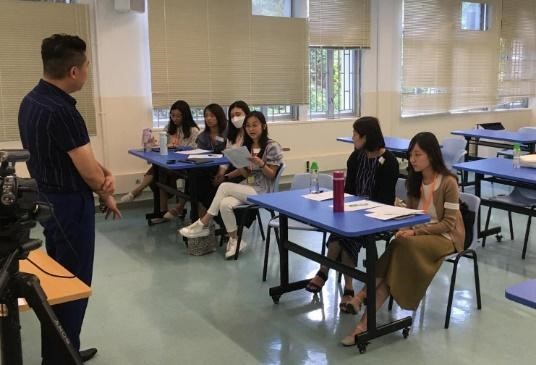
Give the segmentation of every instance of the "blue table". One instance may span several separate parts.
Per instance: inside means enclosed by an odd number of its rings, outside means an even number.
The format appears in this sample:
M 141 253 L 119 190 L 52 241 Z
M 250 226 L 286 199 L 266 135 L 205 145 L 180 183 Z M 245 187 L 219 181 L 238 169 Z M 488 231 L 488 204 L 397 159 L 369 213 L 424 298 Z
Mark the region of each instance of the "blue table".
M 410 139 L 395 137 L 384 136 L 384 139 L 386 146 L 385 148 L 390 151 L 396 156 L 400 158 L 407 159 L 407 154 L 409 146 Z M 353 143 L 352 137 L 339 137 L 335 140 L 347 143 Z
M 369 341 L 374 338 L 402 329 L 405 338 L 412 323 L 412 317 L 407 317 L 378 327 L 376 323 L 376 305 L 375 264 L 377 257 L 377 251 L 375 239 L 375 234 L 396 230 L 400 228 L 428 222 L 430 217 L 426 215 L 418 215 L 398 220 L 382 221 L 365 216 L 365 211 L 333 213 L 331 200 L 318 202 L 301 197 L 309 191 L 305 189 L 249 196 L 247 200 L 261 207 L 279 212 L 280 230 L 279 250 L 280 256 L 280 285 L 269 289 L 269 293 L 275 303 L 279 302 L 280 297 L 285 293 L 305 288 L 310 279 L 289 283 L 288 251 L 293 252 L 348 275 L 367 284 L 367 304 L 368 322 L 367 331 L 356 336 L 356 343 L 359 348 L 360 352 L 364 352 Z M 347 266 L 323 256 L 296 243 L 289 241 L 288 236 L 288 217 L 347 238 L 364 237 L 365 243 L 367 268 L 364 272 Z M 347 201 L 360 199 L 357 197 L 349 197 Z
M 532 279 L 523 282 L 506 288 L 505 293 L 505 297 L 513 301 L 536 309 L 536 279 Z
M 156 186 L 186 199 L 190 200 L 191 204 L 190 216 L 193 222 L 198 218 L 198 208 L 197 185 L 195 181 L 197 178 L 196 170 L 203 169 L 229 163 L 226 157 L 212 159 L 199 164 L 188 160 L 188 155 L 173 152 L 169 151 L 168 155 L 160 155 L 160 153 L 152 151 L 146 152 L 142 149 L 130 149 L 127 153 L 145 160 L 153 165 L 154 171 L 154 182 Z M 188 195 L 176 191 L 165 184 L 166 171 L 185 171 L 189 180 L 190 194 Z M 152 189 L 153 193 L 153 212 L 145 215 L 150 226 L 153 218 L 162 218 L 162 213 L 160 210 L 160 193 L 159 189 Z
M 475 173 L 475 194 L 481 198 L 481 184 L 483 180 L 513 186 L 517 186 L 532 189 L 536 189 L 536 169 L 524 167 L 514 168 L 512 160 L 501 158 L 489 158 L 454 164 L 454 168 L 463 172 L 471 172 Z M 480 230 L 480 211 L 478 215 L 479 229 L 479 237 L 483 237 L 500 233 L 500 227 L 496 227 L 485 231 Z M 482 199 L 481 204 L 504 209 L 503 203 L 495 202 L 486 199 Z M 531 212 L 525 208 L 512 206 L 507 208 L 513 212 L 528 214 Z M 490 177 L 485 178 L 485 175 L 490 175 Z
M 508 147 L 511 148 L 511 144 L 518 143 L 526 146 L 526 150 L 531 153 L 535 153 L 536 137 L 536 132 L 534 133 L 517 132 L 505 130 L 472 129 L 468 130 L 456 130 L 451 132 L 451 134 L 463 136 L 467 141 L 467 152 L 466 156 L 468 156 L 470 144 L 474 144 L 477 149 L 478 145 L 482 145 L 500 148 Z M 507 145 L 484 141 L 480 139 L 509 142 Z M 474 158 L 478 156 L 478 151 L 476 150 Z

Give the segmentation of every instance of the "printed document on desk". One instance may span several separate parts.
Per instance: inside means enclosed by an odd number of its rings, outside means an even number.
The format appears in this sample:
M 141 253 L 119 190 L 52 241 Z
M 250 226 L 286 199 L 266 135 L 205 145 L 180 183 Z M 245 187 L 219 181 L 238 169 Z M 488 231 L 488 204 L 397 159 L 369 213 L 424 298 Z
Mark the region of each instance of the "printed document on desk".
M 210 153 L 208 154 L 199 154 L 189 155 L 188 158 L 190 160 L 211 160 L 221 158 L 224 156 L 221 154 L 216 154 Z
M 189 155 L 195 155 L 209 153 L 213 151 L 201 149 L 193 149 L 191 150 L 180 151 L 174 152 L 178 154 Z M 213 156 L 212 158 L 214 158 Z
M 329 190 L 325 190 L 327 191 L 322 191 L 319 193 L 313 193 L 302 195 L 304 198 L 316 201 L 321 201 L 333 199 L 333 191 Z M 346 197 L 352 196 L 349 194 L 344 194 L 345 198 Z
M 223 153 L 235 168 L 241 168 L 246 167 L 250 165 L 250 160 L 251 154 L 245 145 L 241 147 L 225 149 Z
M 384 205 L 384 204 L 368 200 L 359 200 L 357 201 L 345 202 L 344 205 L 344 211 L 350 211 L 369 210 Z
M 382 220 L 397 219 L 406 217 L 418 214 L 424 214 L 425 211 L 406 208 L 387 205 L 383 205 L 368 210 L 369 214 L 364 214 L 368 217 L 374 218 Z

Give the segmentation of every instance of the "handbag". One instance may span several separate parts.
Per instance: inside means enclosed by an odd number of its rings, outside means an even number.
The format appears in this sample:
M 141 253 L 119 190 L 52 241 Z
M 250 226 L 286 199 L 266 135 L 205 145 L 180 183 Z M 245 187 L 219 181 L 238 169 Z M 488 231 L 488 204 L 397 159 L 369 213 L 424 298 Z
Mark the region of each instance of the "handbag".
M 209 235 L 201 237 L 193 238 L 189 238 L 188 241 L 187 251 L 189 255 L 200 256 L 214 252 L 216 249 L 216 241 L 214 225 L 211 224 L 209 227 Z

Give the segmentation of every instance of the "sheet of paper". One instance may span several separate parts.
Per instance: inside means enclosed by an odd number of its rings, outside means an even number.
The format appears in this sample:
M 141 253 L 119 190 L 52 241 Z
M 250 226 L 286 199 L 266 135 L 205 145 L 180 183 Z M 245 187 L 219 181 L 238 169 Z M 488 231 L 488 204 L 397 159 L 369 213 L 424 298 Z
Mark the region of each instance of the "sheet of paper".
M 368 210 L 369 213 L 365 216 L 369 217 L 382 220 L 396 219 L 417 214 L 424 214 L 424 211 L 420 210 L 416 210 L 407 208 L 387 205 L 382 205 Z
M 223 155 L 221 154 L 212 154 L 208 153 L 210 154 L 200 154 L 190 155 L 189 154 L 188 159 L 195 160 L 206 160 L 217 159 L 223 157 Z
M 368 200 L 360 200 L 356 201 L 346 202 L 344 205 L 344 211 L 353 211 L 366 210 L 377 207 L 378 207 L 384 204 Z
M 177 151 L 174 153 L 185 155 L 191 155 L 202 154 L 211 152 L 213 151 L 201 149 L 193 149 L 191 150 L 181 151 Z
M 251 153 L 248 150 L 246 146 L 241 146 L 243 147 L 226 149 L 223 152 L 223 153 L 235 168 L 240 168 L 249 166 L 250 164 L 249 158 L 251 157 Z
M 333 199 L 333 191 L 329 190 L 326 190 L 319 193 L 313 193 L 302 195 L 304 198 L 316 201 L 321 201 Z M 352 196 L 349 194 L 344 194 L 345 198 L 346 197 Z

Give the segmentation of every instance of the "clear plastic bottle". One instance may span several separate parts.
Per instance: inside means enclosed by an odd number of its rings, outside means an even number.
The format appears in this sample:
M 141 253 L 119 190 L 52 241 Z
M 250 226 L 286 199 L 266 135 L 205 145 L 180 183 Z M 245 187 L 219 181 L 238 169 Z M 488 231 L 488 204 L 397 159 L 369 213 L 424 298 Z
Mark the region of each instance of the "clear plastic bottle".
M 160 155 L 168 155 L 168 150 L 167 146 L 168 140 L 167 133 L 165 132 L 160 132 L 160 138 L 159 142 L 160 148 Z
M 520 144 L 516 143 L 513 146 L 513 167 L 516 168 L 520 168 L 520 161 L 521 151 Z
M 319 181 L 319 170 L 318 165 L 316 161 L 312 161 L 311 165 L 309 170 L 311 175 L 310 189 L 310 193 L 314 193 L 315 194 L 320 192 Z

